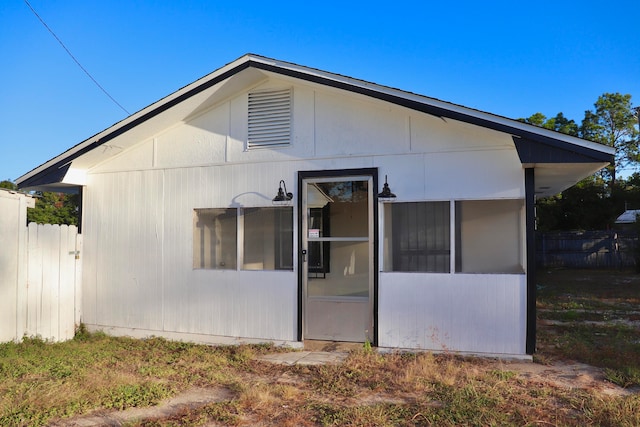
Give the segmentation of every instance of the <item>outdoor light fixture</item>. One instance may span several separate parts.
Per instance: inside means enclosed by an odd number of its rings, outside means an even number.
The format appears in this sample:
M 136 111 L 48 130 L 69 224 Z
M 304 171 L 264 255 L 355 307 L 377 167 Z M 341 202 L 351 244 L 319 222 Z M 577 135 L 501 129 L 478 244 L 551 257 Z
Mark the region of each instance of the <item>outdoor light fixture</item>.
M 280 204 L 284 203 L 289 202 L 293 199 L 293 194 L 289 192 L 287 192 L 286 184 L 284 180 L 280 180 L 277 194 L 272 200 L 274 204 Z M 283 192 L 283 188 L 284 186 L 284 190 Z
M 378 193 L 378 198 L 381 199 L 389 201 L 395 199 L 396 195 L 392 193 L 387 182 L 387 175 L 385 175 L 385 182 L 383 186 L 382 192 Z

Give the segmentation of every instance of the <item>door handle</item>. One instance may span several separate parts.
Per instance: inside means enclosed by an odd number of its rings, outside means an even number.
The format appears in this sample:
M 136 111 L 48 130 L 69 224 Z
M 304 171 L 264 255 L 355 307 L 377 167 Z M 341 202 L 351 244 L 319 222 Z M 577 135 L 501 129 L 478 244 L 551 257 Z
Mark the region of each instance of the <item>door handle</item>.
M 307 251 L 308 250 L 304 249 L 301 251 L 303 263 L 304 262 L 306 262 L 306 259 Z

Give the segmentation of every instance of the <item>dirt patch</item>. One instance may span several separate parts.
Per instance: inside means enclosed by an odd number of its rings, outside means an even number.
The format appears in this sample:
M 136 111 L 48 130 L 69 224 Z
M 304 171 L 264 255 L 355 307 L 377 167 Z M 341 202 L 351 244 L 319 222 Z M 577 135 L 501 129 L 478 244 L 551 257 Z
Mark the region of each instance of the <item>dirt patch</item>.
M 141 408 L 132 408 L 122 411 L 102 411 L 92 414 L 51 423 L 50 426 L 61 427 L 86 427 L 109 426 L 121 426 L 139 420 L 143 420 L 159 418 L 166 418 L 186 409 L 193 409 L 202 407 L 210 403 L 220 402 L 230 400 L 233 398 L 232 392 L 225 388 L 218 387 L 214 388 L 194 388 L 186 391 L 172 398 L 162 402 L 157 406 Z
M 580 389 L 594 392 L 616 397 L 626 396 L 639 393 L 640 390 L 634 389 L 626 389 L 618 386 L 606 380 L 603 370 L 586 364 L 573 362 L 557 362 L 548 365 L 526 362 L 497 362 L 495 366 L 501 370 L 515 372 L 521 377 L 531 381 L 550 385 L 554 387 L 569 389 Z

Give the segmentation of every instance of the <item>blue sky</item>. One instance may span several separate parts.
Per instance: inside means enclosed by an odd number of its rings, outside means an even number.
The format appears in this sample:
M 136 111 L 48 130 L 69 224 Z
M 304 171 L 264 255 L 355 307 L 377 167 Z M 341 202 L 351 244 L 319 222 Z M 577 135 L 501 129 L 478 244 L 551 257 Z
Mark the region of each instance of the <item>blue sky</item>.
M 565 2 L 561 1 L 435 2 L 426 1 L 364 2 L 333 1 L 315 2 L 150 1 L 28 0 L 31 5 L 89 73 L 131 114 L 248 52 L 253 53 L 378 83 L 512 118 L 526 117 L 538 111 L 551 117 L 560 112 L 579 122 L 603 92 L 631 93 L 634 106 L 640 105 L 640 0 Z M 0 179 L 14 179 L 129 115 L 109 99 L 82 71 L 30 10 L 24 0 L 0 0 L 0 87 Z

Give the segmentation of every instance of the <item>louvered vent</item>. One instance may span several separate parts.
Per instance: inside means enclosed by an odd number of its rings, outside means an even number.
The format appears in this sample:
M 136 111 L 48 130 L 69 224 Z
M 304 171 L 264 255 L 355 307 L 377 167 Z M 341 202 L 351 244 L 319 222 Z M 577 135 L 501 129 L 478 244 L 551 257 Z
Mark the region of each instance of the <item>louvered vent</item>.
M 292 89 L 286 89 L 284 90 L 277 90 L 249 93 L 248 104 L 248 148 L 257 147 L 289 145 L 291 138 L 291 107 Z

